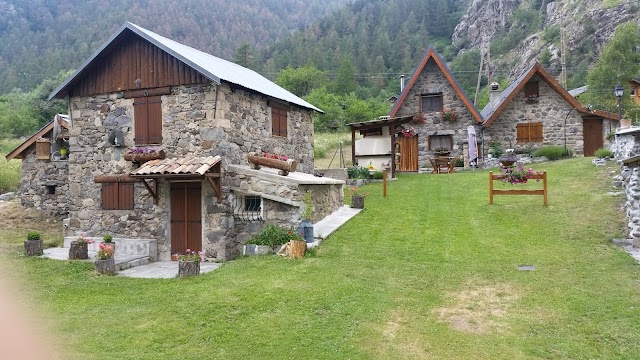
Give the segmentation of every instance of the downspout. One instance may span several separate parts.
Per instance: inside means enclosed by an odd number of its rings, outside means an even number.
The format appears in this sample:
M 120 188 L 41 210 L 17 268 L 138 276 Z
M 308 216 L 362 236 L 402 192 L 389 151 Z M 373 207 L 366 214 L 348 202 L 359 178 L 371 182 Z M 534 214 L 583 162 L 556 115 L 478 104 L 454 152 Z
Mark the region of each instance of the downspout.
M 216 92 L 214 102 L 214 112 L 213 117 L 214 121 L 216 119 L 217 107 L 218 94 L 219 88 L 219 86 L 216 82 Z

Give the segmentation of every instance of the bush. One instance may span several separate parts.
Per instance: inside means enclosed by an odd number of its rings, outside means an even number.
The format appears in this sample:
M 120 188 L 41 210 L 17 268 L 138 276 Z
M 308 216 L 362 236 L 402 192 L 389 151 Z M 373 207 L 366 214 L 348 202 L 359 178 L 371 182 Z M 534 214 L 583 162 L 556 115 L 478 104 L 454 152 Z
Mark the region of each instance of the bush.
M 103 242 L 106 243 L 111 243 L 113 238 L 112 235 L 104 235 L 103 238 Z
M 284 244 L 292 240 L 301 240 L 300 236 L 292 229 L 288 229 L 284 227 L 271 224 L 264 228 L 255 236 L 246 242 L 249 244 L 263 245 L 270 246 L 275 246 Z
M 348 168 L 347 167 L 348 178 L 351 179 L 364 179 L 368 177 L 369 173 L 368 169 L 364 167 L 359 166 L 355 165 L 357 166 L 352 166 Z
M 503 155 L 504 152 L 502 146 L 500 142 L 494 141 L 495 142 L 491 142 L 489 146 L 489 152 L 494 158 L 498 158 Z
M 614 156 L 613 151 L 609 149 L 605 148 L 601 148 L 597 150 L 596 149 L 595 156 L 598 158 L 613 158 Z
M 35 231 L 31 231 L 27 233 L 27 239 L 30 240 L 39 240 L 41 239 L 41 235 L 39 232 Z
M 557 160 L 564 156 L 569 156 L 570 152 L 567 148 L 567 153 L 562 146 L 546 146 L 541 148 L 534 152 L 534 157 L 545 157 L 550 160 Z
M 373 179 L 379 179 L 377 180 L 383 179 L 384 175 L 383 177 L 383 172 L 381 171 L 377 171 L 373 173 L 372 178 Z

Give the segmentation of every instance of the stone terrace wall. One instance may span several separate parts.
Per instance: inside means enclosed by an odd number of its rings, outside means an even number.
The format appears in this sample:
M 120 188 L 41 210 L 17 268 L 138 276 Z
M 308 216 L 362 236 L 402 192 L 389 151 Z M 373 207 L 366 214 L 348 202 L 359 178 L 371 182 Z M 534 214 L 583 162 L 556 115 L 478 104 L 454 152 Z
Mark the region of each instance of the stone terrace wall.
M 457 114 L 457 121 L 452 123 L 444 121 L 440 112 L 426 112 L 426 124 L 406 124 L 416 128 L 418 135 L 419 167 L 426 166 L 429 162 L 428 158 L 433 155 L 428 149 L 428 139 L 430 135 L 451 135 L 453 139 L 453 147 L 452 156 L 458 156 L 463 154 L 463 145 L 467 139 L 467 126 L 478 124 L 439 68 L 432 58 L 427 63 L 405 99 L 396 116 L 405 116 L 419 113 L 420 93 L 443 93 L 443 109 L 453 109 Z
M 524 149 L 528 147 L 537 148 L 549 145 L 564 146 L 565 140 L 565 117 L 567 117 L 566 130 L 566 143 L 568 148 L 572 149 L 578 154 L 583 154 L 584 149 L 583 132 L 583 121 L 579 113 L 575 110 L 571 111 L 572 107 L 543 81 L 538 78 L 539 90 L 539 102 L 527 103 L 524 94 L 524 90 L 515 96 L 496 120 L 484 130 L 485 141 L 487 145 L 494 141 L 500 142 L 504 148 Z M 516 143 L 516 124 L 528 122 L 543 122 L 543 143 Z M 603 123 L 603 138 L 613 129 L 610 121 L 606 120 Z M 536 76 L 531 79 L 536 81 Z M 607 142 L 605 139 L 605 147 Z
M 640 167 L 636 167 L 632 168 L 624 167 L 620 177 L 622 180 L 624 190 L 627 200 L 624 205 L 628 221 L 629 236 L 632 240 L 632 244 L 636 247 L 640 247 Z
M 21 167 L 20 198 L 23 206 L 36 208 L 36 209 L 60 216 L 65 215 L 68 211 L 68 200 L 67 196 L 68 190 L 67 176 L 68 174 L 68 161 L 36 160 L 35 147 L 31 147 L 22 162 Z M 49 194 L 47 186 L 54 186 L 54 194 Z

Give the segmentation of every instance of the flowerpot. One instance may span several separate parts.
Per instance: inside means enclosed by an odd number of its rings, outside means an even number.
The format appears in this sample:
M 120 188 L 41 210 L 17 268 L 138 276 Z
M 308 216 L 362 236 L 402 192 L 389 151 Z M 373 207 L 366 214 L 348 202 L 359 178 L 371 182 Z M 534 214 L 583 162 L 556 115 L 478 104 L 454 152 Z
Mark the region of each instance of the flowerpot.
M 300 258 L 304 257 L 306 250 L 306 242 L 301 240 L 291 240 L 290 242 L 289 257 L 292 258 Z
M 352 202 L 351 206 L 352 208 L 363 209 L 364 207 L 364 196 L 358 195 L 352 195 Z
M 196 276 L 199 275 L 200 271 L 200 261 L 199 261 L 193 260 L 195 261 L 179 261 L 178 277 L 181 278 L 192 276 Z
M 130 153 L 132 152 L 127 153 L 123 156 L 124 160 L 139 163 L 143 163 L 152 160 L 161 159 L 165 159 L 166 155 L 164 150 L 161 150 L 157 152 L 147 153 Z
M 99 259 L 95 261 L 96 271 L 101 274 L 108 275 L 116 275 L 115 262 L 114 258 L 109 258 L 111 259 L 99 260 Z
M 74 241 L 70 243 L 69 258 L 70 260 L 83 259 L 88 259 L 88 247 L 86 242 L 82 242 L 80 243 Z
M 499 161 L 503 167 L 508 167 L 513 165 L 517 160 L 513 158 L 500 158 Z
M 302 236 L 306 243 L 312 243 L 314 240 L 314 231 L 313 224 L 310 219 L 304 219 L 299 225 L 297 229 L 298 234 Z
M 38 256 L 43 255 L 43 243 L 42 239 L 37 239 L 39 240 L 25 240 L 24 243 L 24 255 L 27 256 Z

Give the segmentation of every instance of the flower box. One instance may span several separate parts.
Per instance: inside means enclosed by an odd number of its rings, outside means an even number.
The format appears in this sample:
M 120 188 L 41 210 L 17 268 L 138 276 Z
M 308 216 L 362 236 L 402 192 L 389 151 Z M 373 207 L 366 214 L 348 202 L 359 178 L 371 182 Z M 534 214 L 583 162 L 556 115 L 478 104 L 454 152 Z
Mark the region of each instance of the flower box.
M 261 156 L 257 156 L 253 153 L 250 153 L 247 159 L 254 169 L 260 169 L 261 166 L 264 166 L 281 170 L 278 174 L 285 176 L 290 172 L 296 171 L 297 165 L 297 161 L 293 159 L 282 160 L 278 159 L 265 157 Z
M 35 240 L 25 240 L 24 243 L 24 255 L 27 256 L 38 256 L 43 255 L 43 243 L 42 239 L 37 239 Z
M 116 275 L 115 262 L 114 258 L 110 258 L 108 259 L 101 260 L 99 259 L 95 261 L 96 271 L 101 274 L 106 275 Z
M 79 260 L 88 259 L 88 244 L 85 242 L 72 241 L 70 245 L 69 254 L 69 259 L 72 260 Z
M 159 151 L 144 152 L 140 153 L 134 152 L 131 151 L 125 154 L 123 158 L 127 161 L 138 163 L 142 163 L 153 160 L 160 159 L 165 159 L 166 155 L 164 149 Z
M 198 276 L 200 273 L 200 260 L 189 260 L 185 261 L 183 260 L 179 260 L 178 265 L 179 265 L 178 272 L 178 277 L 183 278 L 193 276 Z
M 352 202 L 351 207 L 353 208 L 360 209 L 364 209 L 364 198 L 366 198 L 362 195 L 352 195 Z

